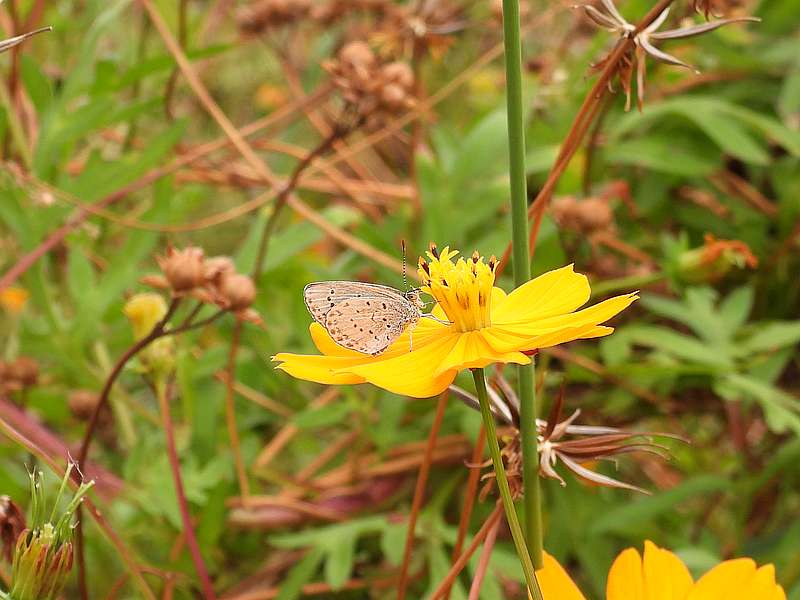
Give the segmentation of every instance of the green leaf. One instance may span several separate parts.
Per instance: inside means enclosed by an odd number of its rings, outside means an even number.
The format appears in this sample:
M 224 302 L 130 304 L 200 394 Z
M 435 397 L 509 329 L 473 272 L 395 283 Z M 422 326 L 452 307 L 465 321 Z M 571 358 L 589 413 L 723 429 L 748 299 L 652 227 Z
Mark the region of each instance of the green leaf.
M 709 346 L 691 337 L 668 329 L 655 326 L 639 326 L 628 329 L 628 333 L 635 342 L 640 345 L 657 349 L 672 355 L 680 359 L 698 364 L 725 369 L 733 367 L 732 361 L 722 349 Z
M 759 324 L 754 334 L 740 342 L 740 347 L 744 353 L 751 353 L 767 351 L 774 351 L 784 347 L 794 345 L 800 342 L 800 321 L 784 321 L 782 322 L 774 322 L 763 324 Z
M 674 512 L 681 504 L 694 497 L 706 495 L 719 491 L 729 489 L 733 483 L 727 478 L 717 475 L 701 475 L 687 479 L 677 486 L 661 493 L 635 501 L 623 503 L 599 516 L 589 530 L 589 535 L 593 536 L 614 533 L 634 532 L 643 524 L 650 523 L 661 515 Z
M 754 297 L 753 287 L 740 287 L 729 294 L 719 305 L 719 313 L 726 327 L 732 332 L 737 330 L 745 324 L 752 308 Z
M 758 401 L 764 410 L 765 416 L 770 429 L 778 433 L 782 433 L 791 429 L 800 436 L 800 399 L 793 396 L 769 384 L 749 376 L 734 373 L 730 373 L 721 381 L 725 384 L 749 397 Z
M 323 557 L 323 551 L 319 548 L 313 548 L 305 555 L 301 561 L 294 566 L 283 580 L 276 600 L 295 600 L 301 597 L 303 586 L 310 581 L 316 572 Z
M 669 174 L 688 177 L 701 177 L 709 174 L 720 166 L 719 160 L 711 157 L 685 144 L 678 148 L 667 137 L 650 137 L 616 142 L 605 150 L 604 157 L 608 162 L 645 168 Z
M 353 569 L 356 541 L 356 535 L 343 536 L 339 535 L 334 542 L 327 545 L 327 556 L 324 567 L 324 573 L 325 581 L 334 589 L 338 589 L 348 581 Z
M 53 91 L 50 81 L 41 70 L 35 60 L 27 54 L 22 53 L 20 63 L 20 74 L 25 87 L 38 113 L 43 113 L 47 111 L 53 99 Z
M 319 408 L 308 409 L 293 415 L 292 420 L 293 424 L 301 429 L 311 429 L 333 425 L 342 421 L 350 413 L 351 409 L 348 403 L 340 402 Z

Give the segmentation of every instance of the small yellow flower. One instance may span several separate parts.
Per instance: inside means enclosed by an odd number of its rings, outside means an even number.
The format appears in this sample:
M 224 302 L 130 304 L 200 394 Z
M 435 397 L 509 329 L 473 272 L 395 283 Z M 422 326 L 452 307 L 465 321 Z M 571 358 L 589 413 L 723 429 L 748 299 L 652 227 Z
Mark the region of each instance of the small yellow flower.
M 2 306 L 5 311 L 14 315 L 19 314 L 24 308 L 29 298 L 29 293 L 24 288 L 14 287 L 9 287 L 0 291 L 0 306 Z
M 578 339 L 600 337 L 610 334 L 614 329 L 600 325 L 627 307 L 638 297 L 634 294 L 618 296 L 580 311 L 573 312 L 589 300 L 590 288 L 585 276 L 574 272 L 571 265 L 549 272 L 523 285 L 508 295 L 494 284 L 497 263 L 493 256 L 487 263 L 476 252 L 469 259 L 455 258 L 458 253 L 445 248 L 439 253 L 433 245 L 427 259 L 420 259 L 419 274 L 423 284 L 422 290 L 434 297 L 437 303 L 431 314 L 438 319 L 421 319 L 412 332 L 407 330 L 383 354 L 371 356 L 348 350 L 336 344 L 320 324 L 312 323 L 309 331 L 321 355 L 278 354 L 272 359 L 281 362 L 278 367 L 295 377 L 326 384 L 351 384 L 368 382 L 398 394 L 414 397 L 432 397 L 446 390 L 461 369 L 484 367 L 495 362 L 525 364 L 530 362 L 529 354 L 539 349 Z M 414 350 L 409 350 L 412 333 Z
M 774 566 L 770 564 L 759 568 L 753 560 L 746 558 L 731 560 L 720 563 L 695 582 L 685 565 L 675 554 L 646 540 L 643 557 L 635 548 L 628 548 L 618 556 L 609 572 L 606 590 L 606 600 L 732 600 L 785 600 L 786 596 L 782 587 L 776 583 Z M 545 554 L 543 568 L 538 571 L 537 575 L 545 600 L 586 600 L 569 576 L 554 558 Z
M 123 309 L 124 314 L 129 320 L 133 329 L 134 336 L 137 340 L 142 338 L 149 334 L 153 329 L 164 317 L 167 311 L 167 305 L 163 297 L 158 294 L 152 293 L 141 293 L 135 295 L 128 300 Z

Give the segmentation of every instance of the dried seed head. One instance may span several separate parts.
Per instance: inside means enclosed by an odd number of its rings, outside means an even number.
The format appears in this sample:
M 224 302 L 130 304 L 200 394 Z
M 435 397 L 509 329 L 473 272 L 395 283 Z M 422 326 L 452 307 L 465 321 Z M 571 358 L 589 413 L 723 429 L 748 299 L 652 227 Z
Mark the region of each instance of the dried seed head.
M 228 308 L 233 311 L 239 311 L 249 308 L 254 302 L 256 295 L 256 288 L 252 279 L 246 275 L 236 273 L 229 274 L 221 278 L 218 289 Z
M 251 35 L 259 34 L 266 30 L 283 26 L 291 25 L 309 15 L 311 7 L 311 0 L 257 0 L 242 8 L 237 15 L 237 22 L 240 29 L 243 33 Z
M 414 82 L 414 76 L 413 71 L 409 65 L 403 62 L 396 61 L 383 66 L 382 71 L 383 78 L 387 81 L 395 83 L 406 90 L 412 89 Z
M 381 126 L 389 119 L 412 107 L 414 103 L 414 80 L 413 73 L 409 66 L 399 62 L 382 63 L 366 42 L 360 41 L 353 41 L 344 46 L 339 52 L 336 59 L 327 61 L 324 66 L 331 75 L 344 100 L 369 127 Z
M 88 420 L 92 415 L 99 401 L 99 397 L 97 393 L 89 390 L 75 390 L 69 394 L 68 401 L 68 406 L 72 414 L 77 418 L 81 420 Z
M 31 357 L 21 356 L 9 363 L 6 363 L 2 373 L 5 380 L 10 386 L 18 389 L 32 386 L 37 383 L 39 375 L 39 367 L 37 361 Z
M 157 261 L 172 289 L 176 292 L 184 292 L 192 289 L 204 283 L 204 251 L 198 247 L 188 247 L 182 250 L 169 248 L 165 257 L 157 257 Z
M 207 259 L 204 264 L 204 281 L 210 283 L 216 281 L 223 276 L 230 274 L 235 273 L 236 269 L 232 259 L 226 256 L 218 256 Z
M 373 52 L 367 43 L 362 41 L 353 41 L 344 46 L 338 53 L 338 58 L 342 65 L 348 67 L 359 70 L 364 69 L 370 69 L 376 64 L 376 58 Z

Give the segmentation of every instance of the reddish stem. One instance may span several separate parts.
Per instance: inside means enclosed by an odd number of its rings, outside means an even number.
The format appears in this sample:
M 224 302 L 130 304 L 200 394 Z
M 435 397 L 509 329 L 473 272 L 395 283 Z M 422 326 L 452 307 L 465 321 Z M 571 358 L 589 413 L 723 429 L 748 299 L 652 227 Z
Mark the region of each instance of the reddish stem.
M 183 485 L 180 468 L 180 463 L 175 443 L 173 424 L 169 408 L 167 389 L 161 389 L 157 392 L 166 438 L 168 455 L 183 525 L 185 538 L 203 590 L 203 595 L 206 600 L 215 600 L 216 596 L 193 529 L 191 516 Z
M 406 536 L 403 560 L 401 567 L 397 599 L 404 600 L 408 583 L 408 573 L 414 539 L 416 522 L 424 500 L 425 490 L 438 435 L 449 396 L 449 392 L 445 390 L 439 397 L 437 404 L 435 416 L 428 438 L 424 457 L 419 469 Z
M 476 534 L 468 548 L 461 555 L 452 567 L 446 576 L 431 595 L 428 600 L 436 600 L 443 597 L 444 593 L 451 588 L 455 580 L 467 563 L 478 547 L 487 536 L 489 532 L 499 521 L 503 514 L 503 508 L 502 503 L 498 500 L 494 510 L 478 532 Z
M 476 466 L 482 462 L 485 446 L 485 428 L 481 425 L 470 462 L 471 466 L 466 486 L 464 497 L 464 505 L 461 512 L 457 537 L 453 550 L 452 557 L 453 564 L 459 559 L 475 503 L 478 485 L 480 481 L 481 469 Z M 445 599 L 449 598 L 451 588 L 448 588 L 443 596 Z
M 480 590 L 488 568 L 491 556 L 496 540 L 500 523 L 499 519 L 489 531 L 482 549 L 477 567 L 471 585 L 468 600 L 480 600 Z

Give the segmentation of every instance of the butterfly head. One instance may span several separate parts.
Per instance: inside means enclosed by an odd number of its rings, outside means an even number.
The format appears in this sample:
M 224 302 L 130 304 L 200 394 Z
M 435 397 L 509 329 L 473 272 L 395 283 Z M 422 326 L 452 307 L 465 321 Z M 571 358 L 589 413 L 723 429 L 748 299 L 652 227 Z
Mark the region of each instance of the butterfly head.
M 413 288 L 403 293 L 404 296 L 412 305 L 421 310 L 425 308 L 426 304 L 420 297 L 421 290 L 418 288 Z

